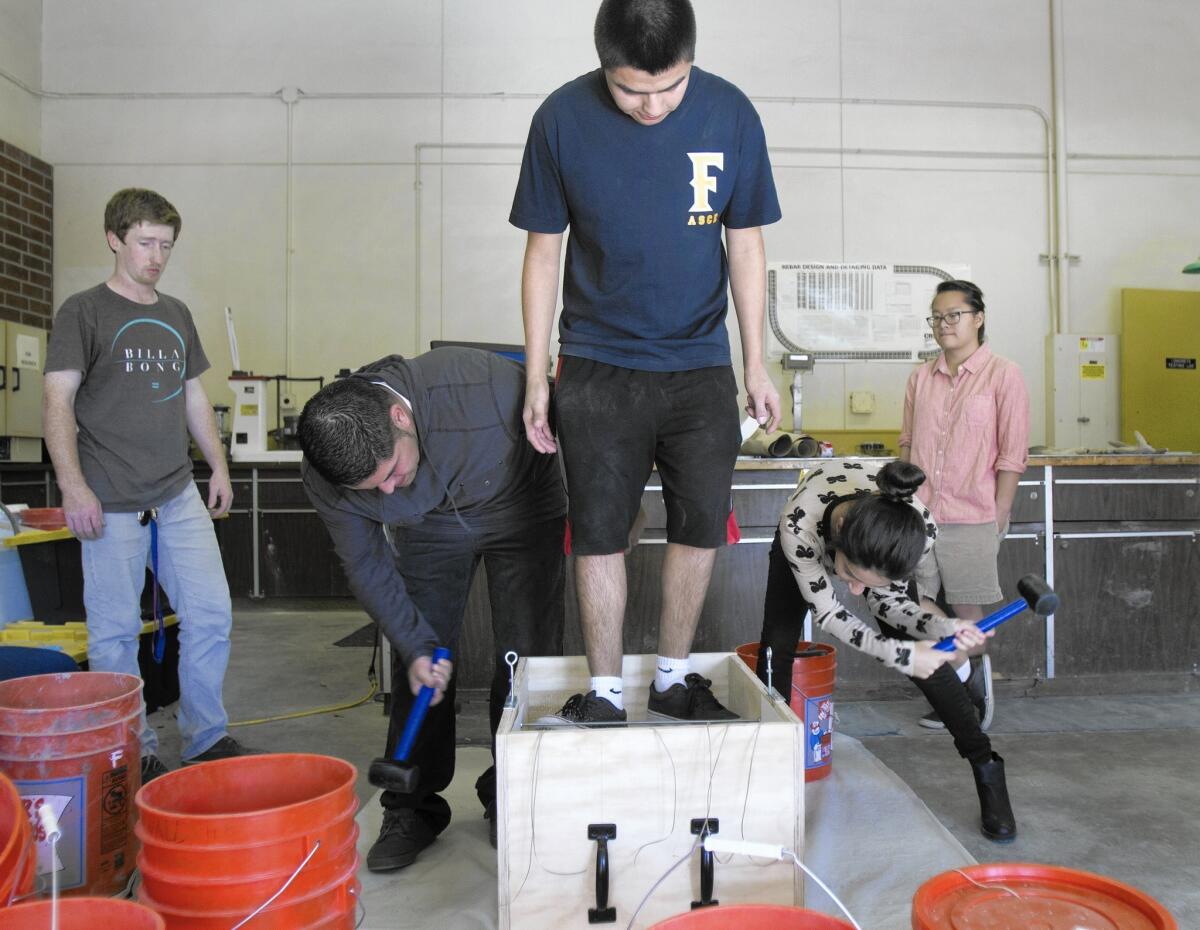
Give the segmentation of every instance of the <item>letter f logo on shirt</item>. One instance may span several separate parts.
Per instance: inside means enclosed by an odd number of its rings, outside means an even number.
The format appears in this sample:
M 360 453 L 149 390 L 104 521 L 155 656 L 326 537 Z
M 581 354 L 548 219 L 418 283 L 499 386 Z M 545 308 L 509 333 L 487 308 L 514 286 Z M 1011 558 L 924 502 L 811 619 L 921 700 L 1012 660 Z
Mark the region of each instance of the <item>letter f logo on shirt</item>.
M 689 212 L 696 213 L 710 213 L 709 194 L 715 192 L 717 188 L 717 179 L 709 175 L 709 168 L 714 167 L 722 172 L 724 157 L 722 152 L 708 153 L 687 153 L 692 163 L 693 177 L 690 183 L 694 190 L 694 200 Z

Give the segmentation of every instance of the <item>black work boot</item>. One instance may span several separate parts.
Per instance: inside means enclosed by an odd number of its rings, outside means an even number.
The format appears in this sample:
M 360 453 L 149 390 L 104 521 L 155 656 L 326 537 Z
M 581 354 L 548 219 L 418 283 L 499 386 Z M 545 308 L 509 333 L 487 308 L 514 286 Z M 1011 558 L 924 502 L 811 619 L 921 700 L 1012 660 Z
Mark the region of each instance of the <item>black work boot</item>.
M 981 833 L 993 842 L 1008 843 L 1017 837 L 1017 828 L 1007 791 L 1003 758 L 993 752 L 991 760 L 985 763 L 971 763 L 981 807 Z
M 436 833 L 415 810 L 407 809 L 385 810 L 380 833 L 367 855 L 367 866 L 370 872 L 388 872 L 407 867 L 415 861 L 419 853 L 436 839 Z

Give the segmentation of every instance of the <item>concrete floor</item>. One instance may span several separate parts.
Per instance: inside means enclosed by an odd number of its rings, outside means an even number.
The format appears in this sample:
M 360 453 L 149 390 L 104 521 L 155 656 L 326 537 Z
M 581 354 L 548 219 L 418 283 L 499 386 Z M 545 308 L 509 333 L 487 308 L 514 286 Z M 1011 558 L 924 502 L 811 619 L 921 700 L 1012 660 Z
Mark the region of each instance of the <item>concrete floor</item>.
M 839 730 L 854 736 L 911 786 L 937 817 L 978 861 L 1038 861 L 1114 876 L 1156 897 L 1184 927 L 1200 927 L 1200 710 L 1200 693 L 1000 698 L 991 734 L 997 751 L 1004 757 L 1021 834 L 1014 843 L 1000 847 L 978 834 L 978 806 L 968 765 L 956 756 L 949 736 L 916 726 L 926 708 L 914 688 L 910 699 L 838 703 Z M 350 602 L 315 600 L 235 602 L 234 648 L 224 694 L 232 720 L 245 720 L 352 701 L 366 694 L 370 649 L 335 647 L 332 643 L 365 624 L 367 617 Z M 360 768 L 359 799 L 372 795 L 364 774 L 370 759 L 382 753 L 386 724 L 380 703 L 372 701 L 351 710 L 233 729 L 239 741 L 269 750 L 325 753 L 346 758 Z M 486 745 L 486 705 L 469 694 L 460 714 L 460 741 Z M 151 717 L 160 734 L 162 759 L 174 768 L 180 748 L 171 707 Z

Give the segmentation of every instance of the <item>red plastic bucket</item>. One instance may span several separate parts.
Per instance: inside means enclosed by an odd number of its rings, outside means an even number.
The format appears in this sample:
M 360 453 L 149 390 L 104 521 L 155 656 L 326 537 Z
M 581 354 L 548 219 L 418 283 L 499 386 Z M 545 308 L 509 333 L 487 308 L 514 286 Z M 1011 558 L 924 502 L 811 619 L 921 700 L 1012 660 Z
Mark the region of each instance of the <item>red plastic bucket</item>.
M 937 875 L 919 887 L 912 904 L 912 927 L 916 930 L 1001 930 L 1034 927 L 1058 930 L 1085 930 L 1115 928 L 1122 930 L 1179 930 L 1176 922 L 1160 903 L 1133 887 L 1101 875 L 1049 865 L 1018 863 L 994 863 L 971 866 Z
M 50 870 L 57 869 L 59 891 L 103 896 L 117 893 L 126 886 L 134 868 L 135 839 L 133 829 L 134 809 L 130 801 L 140 784 L 140 724 L 142 681 L 135 676 L 101 672 L 75 672 L 27 677 L 0 682 L 0 769 L 15 782 L 37 843 L 37 871 L 47 886 Z M 54 850 L 46 840 L 37 812 L 43 804 L 52 805 L 62 834 Z
M 852 925 L 839 919 L 803 908 L 775 905 L 749 904 L 701 908 L 669 918 L 653 925 L 650 930 L 736 930 L 854 930 Z
M 48 531 L 66 528 L 66 520 L 63 508 L 30 508 L 18 513 L 18 518 L 22 524 L 33 529 Z
M 163 915 L 168 930 L 229 930 L 287 886 L 252 922 L 260 930 L 321 926 L 322 930 L 353 928 L 358 897 L 355 768 L 343 760 L 318 755 L 276 754 L 237 757 L 182 769 L 159 777 L 141 790 L 135 800 L 140 816 L 137 833 L 144 843 L 138 861 L 143 878 L 137 898 Z
M 82 897 L 58 900 L 58 925 L 61 930 L 96 930 L 103 927 L 109 930 L 164 930 L 165 925 L 161 917 L 153 911 L 134 902 L 119 899 Z M 45 930 L 51 926 L 51 901 L 41 900 L 17 905 L 3 912 L 2 924 L 5 930 Z
M 33 891 L 37 859 L 33 838 L 32 828 L 15 785 L 4 775 L 0 774 L 0 908 L 6 907 L 14 900 Z
M 226 870 L 226 874 L 211 878 L 193 878 L 188 882 L 186 874 L 161 870 L 147 862 L 148 855 L 144 849 L 138 860 L 142 886 L 147 897 L 158 905 L 185 910 L 193 909 L 198 895 L 211 908 L 222 911 L 240 911 L 248 914 L 277 892 L 307 856 L 307 852 L 295 856 L 282 867 L 258 867 L 242 872 Z M 327 847 L 322 847 L 309 863 L 300 870 L 285 892 L 294 899 L 321 890 L 340 879 L 345 872 L 357 867 L 357 830 L 353 830 L 341 847 L 331 848 L 328 856 L 321 856 Z
M 792 691 L 789 697 L 789 707 L 805 721 L 805 781 L 810 782 L 826 778 L 832 771 L 833 714 L 834 706 L 832 697 L 836 678 L 836 651 L 832 645 L 800 641 L 795 646 L 796 657 L 793 663 Z M 736 653 L 753 670 L 757 666 L 760 644 L 755 642 L 736 647 Z
M 249 875 L 271 870 L 291 869 L 306 856 L 314 841 L 320 840 L 324 848 L 333 849 L 349 840 L 356 841 L 359 830 L 353 819 L 357 808 L 357 800 L 352 800 L 343 813 L 321 830 L 310 826 L 291 835 L 277 835 L 260 843 L 204 846 L 164 841 L 147 834 L 141 820 L 135 827 L 135 833 L 141 844 L 140 861 L 148 861 L 155 867 L 167 873 L 196 871 L 201 874 L 226 874 Z

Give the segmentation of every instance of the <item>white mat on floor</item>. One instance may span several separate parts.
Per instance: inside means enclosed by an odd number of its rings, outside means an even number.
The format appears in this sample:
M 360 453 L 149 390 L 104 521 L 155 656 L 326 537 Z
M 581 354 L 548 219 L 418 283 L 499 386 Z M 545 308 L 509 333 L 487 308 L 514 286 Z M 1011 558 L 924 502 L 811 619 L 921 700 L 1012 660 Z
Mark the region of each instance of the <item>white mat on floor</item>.
M 832 775 L 807 787 L 806 864 L 840 897 L 864 930 L 910 930 L 911 899 L 921 883 L 937 873 L 976 862 L 903 781 L 853 738 L 837 735 Z M 468 930 L 497 928 L 496 855 L 488 843 L 488 826 L 474 792 L 474 781 L 490 761 L 490 754 L 483 748 L 459 748 L 456 776 L 446 795 L 455 814 L 451 825 L 414 865 L 397 873 L 378 875 L 361 868 L 366 930 Z M 356 817 L 361 831 L 359 850 L 363 859 L 379 831 L 382 813 L 375 794 Z M 841 916 L 839 911 L 814 882 L 808 882 L 806 907 Z

